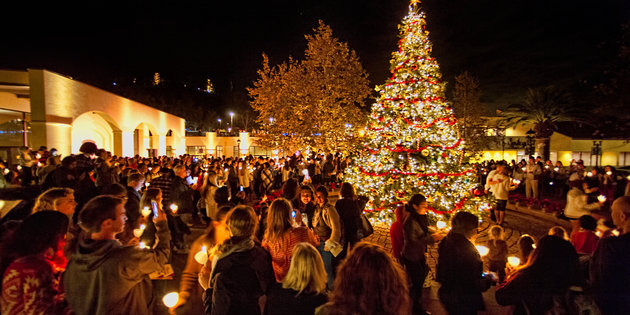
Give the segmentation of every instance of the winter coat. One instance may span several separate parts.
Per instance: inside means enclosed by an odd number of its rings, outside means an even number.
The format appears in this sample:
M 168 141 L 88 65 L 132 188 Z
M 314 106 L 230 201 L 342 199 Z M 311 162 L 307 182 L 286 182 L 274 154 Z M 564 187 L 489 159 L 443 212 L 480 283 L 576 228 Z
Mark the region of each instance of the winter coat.
M 212 271 L 209 289 L 206 290 L 204 302 L 208 313 L 215 315 L 237 314 L 242 315 L 259 315 L 261 312 L 258 300 L 262 295 L 266 294 L 270 287 L 275 281 L 270 254 L 258 245 L 244 246 L 236 244 L 231 247 L 241 247 L 231 251 L 218 259 Z
M 404 221 L 403 226 L 403 233 L 404 239 L 402 251 L 402 257 L 411 262 L 421 262 L 425 261 L 425 253 L 428 245 L 434 244 L 434 239 L 432 235 L 428 233 L 428 227 L 426 215 L 421 215 L 415 212 L 411 212 Z
M 63 281 L 67 299 L 72 309 L 78 315 L 147 314 L 152 314 L 152 304 L 155 300 L 149 274 L 161 271 L 168 260 L 170 253 L 170 233 L 166 221 L 156 222 L 158 241 L 154 249 L 141 249 L 135 246 L 123 246 L 116 240 L 80 240 L 77 251 L 73 253 L 67 266 Z
M 403 223 L 406 217 L 405 213 L 404 206 L 401 206 L 396 208 L 396 220 L 390 228 L 390 237 L 392 245 L 392 255 L 399 260 L 402 256 L 402 251 L 404 243 Z

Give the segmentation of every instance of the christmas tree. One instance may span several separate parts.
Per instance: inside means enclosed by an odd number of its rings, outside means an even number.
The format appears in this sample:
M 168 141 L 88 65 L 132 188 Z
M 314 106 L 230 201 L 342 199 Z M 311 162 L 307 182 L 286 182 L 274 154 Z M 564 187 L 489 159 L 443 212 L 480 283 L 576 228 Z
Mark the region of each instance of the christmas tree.
M 393 53 L 391 64 L 391 78 L 383 85 L 375 87 L 380 94 L 372 108 L 368 123 L 363 146 L 347 172 L 346 180 L 353 184 L 358 194 L 370 198 L 366 210 L 371 218 L 389 224 L 395 219 L 394 210 L 417 192 L 426 196 L 430 207 L 430 220 L 435 221 L 448 218 L 455 211 L 464 210 L 477 214 L 489 208 L 488 203 L 473 195 L 477 182 L 471 166 L 465 163 L 463 144 L 458 131 L 457 120 L 444 96 L 445 84 L 441 79 L 438 62 L 430 55 L 432 47 L 426 29 L 425 15 L 417 9 L 417 0 L 411 2 L 409 13 L 399 27 L 399 50 Z

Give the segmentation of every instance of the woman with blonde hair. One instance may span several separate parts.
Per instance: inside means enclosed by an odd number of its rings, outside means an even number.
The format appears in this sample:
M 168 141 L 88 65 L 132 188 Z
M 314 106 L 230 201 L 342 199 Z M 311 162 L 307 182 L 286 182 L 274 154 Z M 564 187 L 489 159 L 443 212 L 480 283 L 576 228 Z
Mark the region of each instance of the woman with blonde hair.
M 302 242 L 297 244 L 294 248 L 289 270 L 281 285 L 278 284 L 272 287 L 268 295 L 266 309 L 266 315 L 299 314 L 313 314 L 316 308 L 328 301 L 325 293 L 327 276 L 322 259 L 317 249 L 310 244 Z
M 354 246 L 347 258 L 339 267 L 335 281 L 333 290 L 328 302 L 317 309 L 315 314 L 320 315 L 354 314 L 369 315 L 388 315 L 411 314 L 411 307 L 409 297 L 406 274 L 387 252 L 384 248 L 378 245 L 365 242 L 360 242 Z
M 206 216 L 212 220 L 217 220 L 216 216 L 218 209 L 218 205 L 215 199 L 215 193 L 218 188 L 217 179 L 217 175 L 215 171 L 208 171 L 204 179 L 203 184 L 200 191 L 201 197 L 200 201 L 203 204 L 199 205 L 198 203 L 198 209 L 201 206 L 206 209 Z
M 33 208 L 33 213 L 46 210 L 50 210 L 59 211 L 70 218 L 74 213 L 77 204 L 74 197 L 74 190 L 69 188 L 51 188 L 39 195 Z
M 297 243 L 303 242 L 307 242 L 314 246 L 319 246 L 319 239 L 311 230 L 304 226 L 300 226 L 294 227 L 295 221 L 300 221 L 302 217 L 293 210 L 289 201 L 283 198 L 277 198 L 272 202 L 267 215 L 266 230 L 262 242 L 262 246 L 271 254 L 273 267 L 277 282 L 282 282 L 289 269 L 293 249 Z

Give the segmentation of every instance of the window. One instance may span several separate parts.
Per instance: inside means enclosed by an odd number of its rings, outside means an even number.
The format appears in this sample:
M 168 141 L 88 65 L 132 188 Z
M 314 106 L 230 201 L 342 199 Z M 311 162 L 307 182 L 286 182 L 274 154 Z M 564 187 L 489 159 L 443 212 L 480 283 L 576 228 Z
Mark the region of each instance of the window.
M 618 166 L 626 166 L 630 165 L 630 152 L 620 152 L 619 155 Z

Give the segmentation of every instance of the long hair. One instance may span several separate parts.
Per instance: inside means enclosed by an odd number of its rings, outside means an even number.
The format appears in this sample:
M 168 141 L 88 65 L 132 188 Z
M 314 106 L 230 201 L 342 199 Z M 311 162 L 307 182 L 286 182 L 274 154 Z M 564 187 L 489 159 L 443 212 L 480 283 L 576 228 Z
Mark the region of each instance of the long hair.
M 578 256 L 576 250 L 569 241 L 553 235 L 548 235 L 539 240 L 527 263 L 517 272 L 517 276 L 520 274 L 528 274 L 530 277 L 538 279 L 542 287 L 537 289 L 558 294 L 563 293 L 569 286 L 579 268 Z
M 149 207 L 151 209 L 152 206 L 151 203 L 152 200 L 156 200 L 158 195 L 160 195 L 162 189 L 153 187 L 148 187 L 145 191 L 141 198 L 139 206 L 140 206 L 140 210 L 145 207 Z
M 402 269 L 381 246 L 365 242 L 360 242 L 353 249 L 344 262 L 340 265 L 334 284 L 334 289 L 330 298 L 330 315 L 340 314 L 383 315 L 390 315 L 407 314 L 411 312 L 406 275 Z
M 409 212 L 410 213 L 415 212 L 415 209 L 413 209 L 413 205 L 420 205 L 421 203 L 426 201 L 426 197 L 424 195 L 420 194 L 417 194 L 413 195 L 405 206 L 405 211 Z
M 215 245 L 217 242 L 215 232 L 216 234 L 216 228 L 213 224 L 209 224 L 209 225 L 204 232 L 204 240 L 206 243 Z M 213 221 L 220 221 L 224 220 L 231 209 L 229 206 L 224 206 L 220 208 L 219 208 L 217 212 Z
M 496 240 L 504 240 L 504 231 L 502 227 L 498 225 L 495 225 L 490 228 L 489 235 L 490 241 L 491 239 L 496 246 Z
M 326 288 L 327 276 L 321 256 L 315 247 L 308 243 L 302 242 L 295 245 L 291 259 L 290 266 L 287 274 L 282 283 L 282 287 L 292 289 L 299 292 L 297 294 L 306 293 L 314 293 L 318 294 L 324 292 Z
M 74 193 L 74 190 L 69 188 L 50 188 L 38 196 L 35 202 L 33 209 L 33 213 L 45 210 L 56 210 L 56 206 L 57 200 L 65 197 L 69 195 Z
M 271 204 L 267 212 L 266 225 L 266 230 L 263 239 L 266 241 L 275 241 L 281 239 L 284 233 L 285 233 L 292 228 L 291 220 L 291 215 L 292 207 L 289 201 L 283 198 L 276 198 Z
M 531 254 L 535 247 L 535 241 L 533 237 L 527 234 L 522 234 L 517 243 L 518 245 L 519 253 L 522 263 L 526 263 L 529 259 L 531 256 Z
M 342 184 L 340 190 L 340 197 L 344 199 L 354 199 L 355 195 L 355 192 L 353 187 L 351 183 L 345 182 L 343 183 Z
M 27 217 L 17 229 L 8 242 L 7 246 L 3 246 L 1 260 L 0 274 L 4 274 L 4 272 L 11 262 L 18 258 L 31 255 L 41 254 L 49 248 L 56 252 L 59 248 L 58 247 L 60 239 L 67 233 L 69 222 L 68 216 L 56 211 L 45 210 L 33 214 Z

